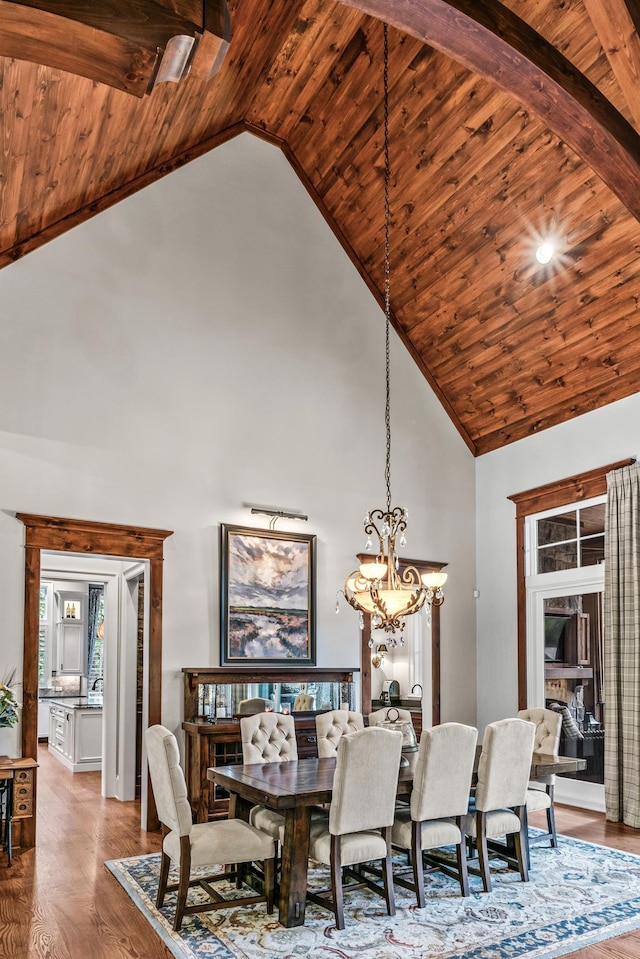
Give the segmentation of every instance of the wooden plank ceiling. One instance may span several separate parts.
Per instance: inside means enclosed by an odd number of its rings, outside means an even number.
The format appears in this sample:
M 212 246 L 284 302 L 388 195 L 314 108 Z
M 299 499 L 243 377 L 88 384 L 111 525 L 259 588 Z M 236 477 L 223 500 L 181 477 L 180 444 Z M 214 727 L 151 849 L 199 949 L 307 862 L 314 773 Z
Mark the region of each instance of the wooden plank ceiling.
M 395 327 L 474 455 L 482 454 L 638 391 L 640 383 L 640 180 L 640 45 L 636 0 L 346 0 L 228 0 L 112 0 L 108 2 L 0 2 L 0 59 L 2 124 L 0 266 L 4 266 L 115 202 L 246 129 L 280 146 L 381 305 L 383 281 L 382 18 L 390 25 L 391 299 Z M 189 74 L 176 83 L 152 84 L 168 39 L 178 33 L 198 38 Z M 545 267 L 536 262 L 533 249 L 548 232 L 555 234 L 560 256 Z

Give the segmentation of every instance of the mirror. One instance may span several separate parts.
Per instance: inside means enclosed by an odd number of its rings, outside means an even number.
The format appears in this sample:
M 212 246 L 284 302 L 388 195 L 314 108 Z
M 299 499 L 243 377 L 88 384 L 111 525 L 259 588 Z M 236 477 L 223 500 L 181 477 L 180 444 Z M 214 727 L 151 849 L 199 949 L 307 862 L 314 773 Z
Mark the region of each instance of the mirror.
M 198 684 L 198 716 L 211 721 L 230 718 L 270 710 L 278 712 L 315 712 L 341 708 L 356 709 L 356 691 L 354 682 L 321 682 L 289 683 L 266 683 Z

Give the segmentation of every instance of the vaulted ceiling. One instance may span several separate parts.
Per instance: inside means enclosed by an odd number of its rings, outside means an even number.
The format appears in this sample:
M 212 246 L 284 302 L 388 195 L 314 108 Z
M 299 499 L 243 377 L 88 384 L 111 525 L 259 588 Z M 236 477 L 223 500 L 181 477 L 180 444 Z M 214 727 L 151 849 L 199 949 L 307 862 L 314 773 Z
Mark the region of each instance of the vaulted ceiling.
M 382 20 L 389 22 L 389 120 L 391 163 L 391 306 L 395 328 L 474 455 L 487 452 L 635 392 L 640 388 L 640 11 L 637 0 L 321 0 L 36 0 L 24 3 L 0 1 L 2 152 L 0 160 L 0 267 L 5 265 L 246 129 L 280 146 L 381 306 L 384 282 L 382 95 Z M 185 36 L 189 62 L 179 82 L 156 82 L 174 36 Z M 534 248 L 552 232 L 560 254 L 545 266 L 535 261 Z

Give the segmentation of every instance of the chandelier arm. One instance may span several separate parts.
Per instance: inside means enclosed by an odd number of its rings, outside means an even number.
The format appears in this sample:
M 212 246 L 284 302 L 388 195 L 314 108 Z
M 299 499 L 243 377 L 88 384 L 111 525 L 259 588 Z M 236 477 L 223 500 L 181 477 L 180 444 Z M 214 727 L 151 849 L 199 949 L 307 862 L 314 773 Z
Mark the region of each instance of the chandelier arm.
M 418 587 L 422 590 L 424 588 L 421 582 L 420 575 L 417 569 L 413 566 L 403 567 L 400 578 L 403 585 L 414 585 Z

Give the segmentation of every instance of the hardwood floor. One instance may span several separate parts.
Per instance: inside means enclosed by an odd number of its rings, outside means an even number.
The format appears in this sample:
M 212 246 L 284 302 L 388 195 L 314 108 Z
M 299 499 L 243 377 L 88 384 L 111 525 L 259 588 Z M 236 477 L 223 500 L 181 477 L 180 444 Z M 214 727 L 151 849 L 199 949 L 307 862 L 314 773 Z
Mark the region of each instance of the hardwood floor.
M 100 773 L 71 774 L 41 746 L 38 775 L 38 833 L 36 849 L 17 852 L 11 869 L 6 867 L 6 856 L 0 853 L 0 959 L 168 959 L 172 956 L 103 864 L 107 859 L 156 851 L 160 846 L 160 835 L 141 831 L 139 804 L 100 798 Z M 640 854 L 640 832 L 618 824 L 607 823 L 601 814 L 557 806 L 557 824 L 561 833 Z M 640 931 L 571 953 L 571 959 L 636 959 L 640 954 Z
M 160 835 L 141 831 L 139 804 L 100 797 L 100 772 L 72 773 L 48 754 L 46 747 L 40 747 L 38 777 L 38 829 L 36 849 L 16 852 L 12 867 L 6 868 L 6 855 L 0 854 L 0 958 L 5 959 L 156 959 L 170 959 L 170 953 L 103 864 L 104 860 L 154 851 L 160 849 Z

